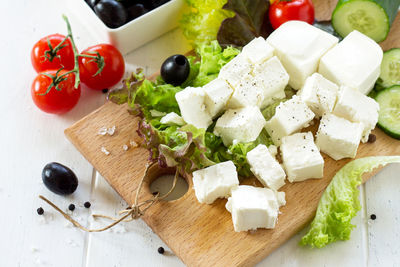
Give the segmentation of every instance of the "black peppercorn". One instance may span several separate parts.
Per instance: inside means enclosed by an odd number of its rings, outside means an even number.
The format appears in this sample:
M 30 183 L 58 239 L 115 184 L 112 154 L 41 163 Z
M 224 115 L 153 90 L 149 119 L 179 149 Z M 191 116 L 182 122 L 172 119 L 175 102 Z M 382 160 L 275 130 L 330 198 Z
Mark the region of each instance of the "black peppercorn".
M 374 143 L 376 140 L 376 136 L 374 134 L 370 134 L 368 138 L 368 143 Z
M 43 215 L 44 213 L 44 209 L 41 207 L 40 206 L 37 210 L 38 215 Z
M 371 214 L 370 217 L 373 221 L 374 220 L 376 219 L 376 215 L 375 214 Z
M 91 207 L 91 203 L 88 201 L 84 203 L 84 207 L 86 208 L 90 208 Z
M 70 204 L 68 207 L 69 210 L 72 211 L 75 209 L 75 205 L 74 204 Z
M 159 247 L 158 250 L 159 255 L 160 254 L 164 254 L 165 251 L 163 247 Z
M 107 88 L 103 89 L 102 88 L 102 93 L 106 94 L 107 92 L 108 94 L 109 89 Z

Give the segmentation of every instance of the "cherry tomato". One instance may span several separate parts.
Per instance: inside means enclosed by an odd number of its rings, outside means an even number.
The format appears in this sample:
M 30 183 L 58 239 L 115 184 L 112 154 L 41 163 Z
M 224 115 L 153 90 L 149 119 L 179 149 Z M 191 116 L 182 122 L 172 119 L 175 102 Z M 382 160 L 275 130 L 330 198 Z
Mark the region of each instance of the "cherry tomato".
M 314 8 L 313 4 L 311 0 L 278 0 L 273 2 L 270 6 L 269 11 L 269 18 L 273 28 L 276 29 L 282 24 L 290 20 L 299 20 L 304 21 L 310 24 L 314 23 Z
M 104 58 L 104 67 L 102 71 L 98 75 L 94 75 L 99 71 L 99 67 L 96 61 L 91 58 L 83 57 L 79 57 L 79 63 L 80 77 L 81 81 L 91 89 L 100 90 L 113 86 L 121 80 L 124 74 L 125 69 L 125 65 L 123 57 L 121 53 L 114 46 L 107 44 L 97 44 L 99 45 L 92 46 L 84 50 L 81 54 L 96 56 L 95 52 L 100 53 L 98 54 Z
M 64 76 L 66 80 L 60 82 L 58 86 L 61 90 L 59 91 L 53 86 L 47 94 L 46 93 L 50 84 L 52 83 L 52 79 L 47 76 L 43 74 L 38 74 L 34 80 L 31 87 L 31 92 L 32 98 L 37 107 L 43 111 L 48 113 L 59 114 L 65 113 L 72 109 L 77 103 L 80 97 L 81 91 L 80 85 L 77 89 L 74 88 L 75 78 L 75 73 L 71 73 Z M 50 70 L 45 73 L 55 76 L 57 71 L 55 70 Z M 61 70 L 57 75 L 61 75 L 67 72 L 66 70 Z
M 34 68 L 38 73 L 43 72 L 50 69 L 59 69 L 63 67 L 67 70 L 72 70 L 74 67 L 74 54 L 71 42 L 68 38 L 62 45 L 66 45 L 60 49 L 54 54 L 54 58 L 50 61 L 51 55 L 49 54 L 51 51 L 48 44 L 48 39 L 53 49 L 61 42 L 64 40 L 65 36 L 60 34 L 53 34 L 40 39 L 33 47 L 31 53 L 31 61 Z M 44 57 L 47 51 L 47 57 L 49 58 Z

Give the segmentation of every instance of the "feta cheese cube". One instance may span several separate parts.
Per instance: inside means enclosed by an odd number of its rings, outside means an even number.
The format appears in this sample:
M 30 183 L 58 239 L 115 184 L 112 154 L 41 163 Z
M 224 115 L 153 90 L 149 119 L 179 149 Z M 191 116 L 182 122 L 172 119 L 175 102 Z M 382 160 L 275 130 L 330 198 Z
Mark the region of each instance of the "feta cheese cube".
M 251 75 L 252 72 L 254 67 L 250 62 L 246 56 L 241 53 L 238 55 L 225 65 L 221 68 L 218 78 L 220 78 L 226 81 L 234 88 L 242 81 L 243 77 L 248 76 L 246 75 Z
M 277 57 L 276 56 L 272 58 L 261 64 L 256 65 L 254 69 L 254 76 L 257 82 L 257 86 L 262 88 L 263 94 L 263 101 L 261 104 L 261 108 L 265 107 L 275 101 L 273 100 L 284 98 L 285 96 L 284 90 L 287 85 L 289 81 L 289 76 L 285 69 Z
M 256 140 L 263 128 L 266 122 L 261 112 L 258 107 L 246 107 L 244 108 L 227 110 L 217 121 L 214 130 L 214 134 L 221 137 L 225 146 L 229 146 L 234 142 L 251 142 Z
M 208 112 L 213 118 L 221 113 L 224 109 L 229 99 L 233 92 L 233 90 L 226 81 L 221 79 L 217 78 L 207 84 L 203 87 L 205 94 L 205 102 L 206 108 Z
M 259 84 L 259 82 L 255 80 L 253 76 L 247 73 L 240 82 L 235 85 L 233 93 L 227 104 L 227 108 L 233 109 L 238 108 L 249 106 L 261 106 L 263 99 L 263 91 Z
M 353 123 L 343 118 L 338 117 L 332 114 L 325 114 L 321 119 L 318 131 L 316 135 L 316 144 L 320 150 L 328 155 L 335 160 L 339 160 L 345 158 L 355 158 L 359 144 L 364 126 L 360 123 Z
M 253 40 L 243 47 L 242 52 L 250 61 L 253 65 L 259 64 L 267 60 L 272 57 L 274 52 L 274 48 L 266 42 L 264 38 L 262 37 L 258 37 L 253 39 Z
M 315 72 L 312 76 L 308 77 L 303 87 L 298 94 L 301 98 L 308 106 L 315 113 L 316 117 L 321 117 L 325 113 L 331 113 L 335 105 L 339 88 L 337 85 L 324 78 L 323 76 Z
M 318 70 L 323 76 L 339 85 L 345 85 L 354 88 L 367 95 L 371 90 L 380 74 L 380 66 L 383 56 L 382 48 L 374 41 L 365 35 L 357 31 L 354 31 L 349 34 L 335 47 L 326 53 L 321 59 Z
M 183 126 L 185 123 L 181 116 L 180 116 L 174 112 L 171 112 L 165 115 L 165 116 L 161 118 L 160 122 L 163 124 L 174 125 Z
M 311 132 L 305 133 L 297 133 L 290 136 L 283 137 L 281 147 L 280 147 L 282 156 L 283 164 L 290 182 L 296 182 L 303 181 L 310 178 L 322 178 L 323 176 L 324 161 L 317 146 L 314 144 L 313 136 Z
M 290 100 L 280 103 L 276 110 L 275 115 L 266 123 L 265 128 L 273 140 L 275 145 L 281 145 L 282 137 L 287 136 L 302 129 L 302 128 L 307 127 L 314 117 L 314 113 L 308 107 L 299 97 L 295 95 Z
M 379 115 L 379 104 L 373 99 L 369 97 L 354 89 L 344 86 L 339 89 L 338 100 L 334 109 L 333 114 L 344 118 L 353 122 L 361 122 L 364 126 L 362 137 L 362 142 L 367 142 L 370 133 L 372 129 L 374 129 L 377 123 Z
M 290 77 L 289 84 L 293 89 L 298 90 L 304 85 L 306 78 L 316 71 L 321 57 L 330 49 L 338 43 L 338 39 L 332 35 L 312 26 L 305 22 L 299 21 L 288 21 L 275 30 L 267 39 L 267 41 L 271 46 L 275 48 L 275 54 L 280 60 L 288 73 Z
M 183 118 L 186 123 L 191 124 L 198 128 L 202 128 L 206 129 L 212 122 L 212 117 L 207 111 L 205 107 L 205 96 L 204 89 L 200 87 L 196 88 L 192 87 L 188 87 L 183 90 L 177 93 L 176 93 L 175 97 L 177 101 Z
M 252 230 L 256 230 L 258 228 L 266 228 L 271 229 L 275 227 L 277 221 L 279 206 L 276 196 L 273 190 L 266 188 L 260 188 L 246 185 L 242 185 L 233 189 L 230 197 L 226 205 L 227 210 L 231 211 L 234 229 L 236 232 Z
M 272 145 L 271 144 L 268 148 L 269 151 L 272 156 L 272 157 L 276 158 L 277 154 L 278 154 L 277 147 L 278 146 Z
M 281 192 L 275 191 L 274 192 L 276 196 L 279 207 L 286 205 L 285 194 L 285 192 Z
M 267 186 L 272 189 L 277 190 L 285 184 L 285 179 L 286 175 L 283 169 L 274 156 L 272 156 L 268 149 L 265 145 L 260 144 L 249 152 L 247 154 L 247 160 L 251 168 L 251 170 L 258 180 L 265 186 Z
M 238 175 L 237 174 L 235 164 L 231 161 L 227 161 L 199 170 L 193 172 L 193 185 L 197 199 L 201 203 L 211 204 L 218 198 L 224 198 L 230 196 L 232 189 L 239 185 Z

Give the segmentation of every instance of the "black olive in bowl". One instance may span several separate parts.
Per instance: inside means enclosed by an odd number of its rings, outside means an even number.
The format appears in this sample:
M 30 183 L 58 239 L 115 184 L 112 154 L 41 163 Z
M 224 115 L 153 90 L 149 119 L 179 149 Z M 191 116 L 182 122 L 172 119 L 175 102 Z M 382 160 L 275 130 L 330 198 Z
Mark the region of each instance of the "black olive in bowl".
M 171 0 L 149 0 L 147 1 L 150 6 L 151 9 L 154 9 L 170 1 Z
M 126 10 L 128 18 L 129 21 L 137 18 L 143 15 L 148 12 L 148 11 L 143 4 L 138 3 L 130 6 L 126 8 Z
M 78 185 L 78 180 L 74 172 L 69 168 L 59 163 L 55 162 L 51 162 L 44 167 L 42 173 L 42 178 L 43 182 L 48 189 L 54 193 L 61 195 L 65 195 L 72 194 L 76 189 Z
M 185 56 L 181 55 L 177 54 L 179 55 L 174 55 L 166 59 L 162 65 L 161 68 L 160 73 L 161 71 L 161 76 L 165 82 L 171 84 L 175 86 L 181 85 L 188 77 L 190 72 L 190 66 L 189 62 Z
M 94 10 L 97 16 L 110 28 L 117 28 L 125 24 L 126 23 L 128 18 L 126 10 L 124 6 L 119 2 L 115 0 L 101 0 L 94 6 Z
M 88 5 L 93 9 L 94 9 L 94 6 L 100 1 L 98 0 L 85 0 Z

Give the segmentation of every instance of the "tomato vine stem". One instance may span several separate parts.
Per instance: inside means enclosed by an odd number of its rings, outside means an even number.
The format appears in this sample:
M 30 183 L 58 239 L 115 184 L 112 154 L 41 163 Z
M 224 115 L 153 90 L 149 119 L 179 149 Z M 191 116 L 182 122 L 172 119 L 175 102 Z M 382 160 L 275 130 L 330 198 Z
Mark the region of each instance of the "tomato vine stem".
M 61 89 L 59 86 L 60 83 L 65 80 L 64 76 L 73 73 L 75 74 L 75 79 L 74 88 L 78 89 L 80 82 L 79 57 L 83 57 L 90 58 L 98 65 L 98 71 L 92 76 L 95 76 L 101 73 L 105 65 L 104 58 L 97 52 L 92 52 L 94 55 L 79 54 L 79 53 L 74 40 L 70 23 L 66 15 L 62 15 L 63 18 L 67 25 L 67 31 L 68 33 L 64 39 L 53 49 L 48 39 L 48 44 L 50 50 L 46 51 L 44 56 L 51 61 L 56 57 L 58 57 L 57 52 L 65 46 L 64 44 L 68 38 L 71 42 L 74 55 L 74 68 L 60 75 L 59 76 L 59 72 L 64 68 L 59 69 L 56 73 L 55 76 L 48 73 L 41 73 L 53 80 L 52 81 L 47 90 L 43 95 L 45 95 L 50 91 L 53 86 L 56 90 L 60 91 Z

